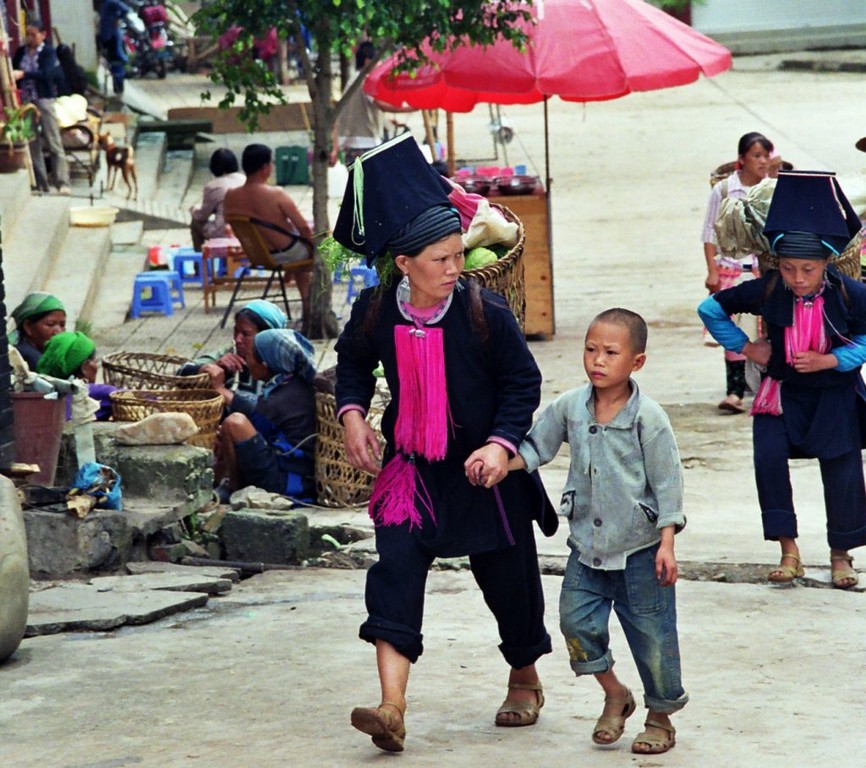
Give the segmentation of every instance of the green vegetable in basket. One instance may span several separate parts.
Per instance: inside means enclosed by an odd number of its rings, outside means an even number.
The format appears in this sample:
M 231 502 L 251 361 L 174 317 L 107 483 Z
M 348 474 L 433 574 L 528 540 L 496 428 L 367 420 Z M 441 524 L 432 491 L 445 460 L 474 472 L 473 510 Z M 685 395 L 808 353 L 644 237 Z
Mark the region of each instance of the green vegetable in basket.
M 495 262 L 498 258 L 495 252 L 486 247 L 477 247 L 470 250 L 466 255 L 464 271 L 469 270 L 476 269 Z

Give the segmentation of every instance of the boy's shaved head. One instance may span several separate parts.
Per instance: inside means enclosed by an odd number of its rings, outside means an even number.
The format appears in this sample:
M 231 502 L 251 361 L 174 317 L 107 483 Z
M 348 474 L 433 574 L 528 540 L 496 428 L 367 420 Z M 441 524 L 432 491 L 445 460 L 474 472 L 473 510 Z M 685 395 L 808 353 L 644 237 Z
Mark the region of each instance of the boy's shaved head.
M 648 333 L 646 322 L 640 315 L 630 310 L 622 308 L 611 308 L 600 313 L 590 322 L 590 327 L 599 322 L 609 323 L 624 326 L 628 331 L 632 352 L 639 354 L 645 353 Z

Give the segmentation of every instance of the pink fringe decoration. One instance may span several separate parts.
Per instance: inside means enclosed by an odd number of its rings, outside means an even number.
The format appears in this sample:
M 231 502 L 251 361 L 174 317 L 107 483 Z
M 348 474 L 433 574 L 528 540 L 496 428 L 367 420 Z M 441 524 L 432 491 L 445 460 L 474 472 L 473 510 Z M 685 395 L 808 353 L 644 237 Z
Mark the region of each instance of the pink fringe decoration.
M 415 505 L 416 493 L 422 505 L 429 513 L 435 524 L 435 518 L 432 503 L 414 464 L 399 452 L 382 470 L 375 480 L 369 505 L 370 515 L 376 525 L 400 525 L 408 519 L 410 524 L 410 530 L 416 525 L 421 526 L 422 518 Z M 416 483 L 421 483 L 421 492 L 416 491 Z
M 417 329 L 407 325 L 397 325 L 395 329 L 395 342 L 400 392 L 400 404 L 395 430 L 396 448 L 406 454 L 416 453 L 431 461 L 444 460 L 447 447 L 449 409 L 446 387 L 442 328 Z
M 823 297 L 819 295 L 810 301 L 799 299 L 795 301 L 793 322 L 792 326 L 785 328 L 785 351 L 787 364 L 792 364 L 795 353 L 807 351 L 815 351 L 823 354 L 829 350 L 830 345 L 826 335 L 824 326 Z
M 750 413 L 752 416 L 760 414 L 774 415 L 777 416 L 782 414 L 781 397 L 781 381 L 766 376 L 762 381 L 755 395 Z

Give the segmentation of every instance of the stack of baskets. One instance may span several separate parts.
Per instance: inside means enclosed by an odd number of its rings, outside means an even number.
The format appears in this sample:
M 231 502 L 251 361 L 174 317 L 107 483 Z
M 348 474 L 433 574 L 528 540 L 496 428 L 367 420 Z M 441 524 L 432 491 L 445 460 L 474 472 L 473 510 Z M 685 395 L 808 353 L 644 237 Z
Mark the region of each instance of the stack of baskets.
M 104 381 L 120 389 L 110 395 L 114 421 L 138 421 L 154 413 L 171 412 L 189 413 L 199 428 L 199 432 L 185 442 L 212 450 L 223 409 L 223 398 L 209 387 L 209 377 L 204 373 L 179 377 L 176 372 L 189 359 L 168 355 L 120 352 L 105 357 L 103 361 Z

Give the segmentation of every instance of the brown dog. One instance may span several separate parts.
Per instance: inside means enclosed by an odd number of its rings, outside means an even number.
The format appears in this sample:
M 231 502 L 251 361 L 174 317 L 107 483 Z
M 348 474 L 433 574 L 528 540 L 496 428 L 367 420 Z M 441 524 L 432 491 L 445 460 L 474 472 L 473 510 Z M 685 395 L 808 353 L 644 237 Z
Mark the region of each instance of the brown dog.
M 128 190 L 127 199 L 133 196 L 133 186 L 134 188 L 134 199 L 137 199 L 138 186 L 134 156 L 134 150 L 132 146 L 118 146 L 110 133 L 106 132 L 99 135 L 99 146 L 104 150 L 108 169 L 107 176 L 107 189 L 112 191 L 119 171 Z

